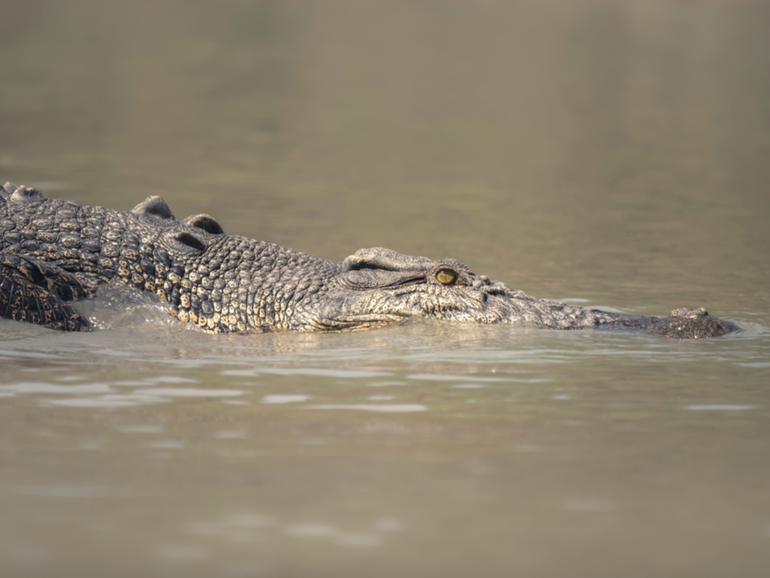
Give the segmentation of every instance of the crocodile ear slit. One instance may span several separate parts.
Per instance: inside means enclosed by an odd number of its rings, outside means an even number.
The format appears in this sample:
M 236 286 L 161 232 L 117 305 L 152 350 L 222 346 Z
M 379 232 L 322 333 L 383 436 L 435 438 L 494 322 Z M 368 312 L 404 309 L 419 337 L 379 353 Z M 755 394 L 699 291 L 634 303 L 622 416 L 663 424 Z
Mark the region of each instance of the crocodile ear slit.
M 367 269 L 386 271 L 423 271 L 429 268 L 433 265 L 433 261 L 427 258 L 404 255 L 389 249 L 376 247 L 374 248 L 360 249 L 345 259 L 342 264 L 342 271 L 344 272 Z
M 157 218 L 165 220 L 175 220 L 175 217 L 165 201 L 160 196 L 152 196 L 136 206 L 131 212 L 140 217 L 148 217 Z

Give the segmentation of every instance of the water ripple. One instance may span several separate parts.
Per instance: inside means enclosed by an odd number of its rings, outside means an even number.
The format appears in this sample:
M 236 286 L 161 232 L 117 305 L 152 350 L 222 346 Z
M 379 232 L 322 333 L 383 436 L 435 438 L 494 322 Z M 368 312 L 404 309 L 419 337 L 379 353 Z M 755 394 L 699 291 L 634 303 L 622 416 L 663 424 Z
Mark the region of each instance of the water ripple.
M 388 413 L 407 413 L 427 411 L 429 409 L 425 406 L 420 404 L 320 404 L 318 405 L 304 406 L 304 409 L 337 410 L 355 410 Z
M 709 405 L 689 405 L 684 408 L 688 410 L 699 411 L 738 411 L 754 409 L 758 408 L 760 406 L 748 405 L 720 404 L 711 404 Z

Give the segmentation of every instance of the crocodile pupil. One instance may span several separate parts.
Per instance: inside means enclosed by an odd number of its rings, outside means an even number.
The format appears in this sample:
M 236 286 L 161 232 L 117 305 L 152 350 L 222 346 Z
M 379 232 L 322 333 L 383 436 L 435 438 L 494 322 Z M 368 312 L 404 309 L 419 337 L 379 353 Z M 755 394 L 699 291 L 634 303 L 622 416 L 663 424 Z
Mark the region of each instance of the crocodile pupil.
M 449 285 L 453 283 L 456 279 L 457 275 L 454 271 L 448 270 L 440 270 L 437 274 L 437 279 L 441 284 L 445 285 Z

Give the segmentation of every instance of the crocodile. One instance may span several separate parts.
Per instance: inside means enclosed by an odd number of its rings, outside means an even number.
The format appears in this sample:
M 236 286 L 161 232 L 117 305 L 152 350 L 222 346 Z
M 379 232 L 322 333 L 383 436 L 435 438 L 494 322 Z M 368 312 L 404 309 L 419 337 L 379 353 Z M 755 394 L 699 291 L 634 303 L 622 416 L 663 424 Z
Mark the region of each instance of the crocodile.
M 340 263 L 264 242 L 226 233 L 213 217 L 202 213 L 178 221 L 164 200 L 153 195 L 129 211 L 118 211 L 96 206 L 83 206 L 73 201 L 47 198 L 38 189 L 6 183 L 0 190 L 0 311 L 5 318 L 66 331 L 91 331 L 91 322 L 73 307 L 73 302 L 94 296 L 99 286 L 116 282 L 155 294 L 168 303 L 168 314 L 211 333 L 250 333 L 283 330 L 312 331 L 356 330 L 382 326 L 413 318 L 484 324 L 526 324 L 555 329 L 612 328 L 642 329 L 673 338 L 718 337 L 739 329 L 735 324 L 708 315 L 704 308 L 679 308 L 666 317 L 623 315 L 535 297 L 471 271 L 466 265 L 454 259 L 434 260 L 381 248 L 360 249 Z

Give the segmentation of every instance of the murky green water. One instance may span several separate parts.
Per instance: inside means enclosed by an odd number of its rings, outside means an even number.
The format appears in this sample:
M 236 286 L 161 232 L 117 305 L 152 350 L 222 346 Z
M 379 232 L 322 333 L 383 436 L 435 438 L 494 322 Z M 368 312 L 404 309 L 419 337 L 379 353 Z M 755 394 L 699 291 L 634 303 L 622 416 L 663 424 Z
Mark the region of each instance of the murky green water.
M 436 258 L 451 256 L 533 295 L 645 314 L 664 314 L 678 306 L 700 306 L 745 328 L 740 333 L 709 341 L 679 342 L 631 332 L 561 332 L 518 327 L 477 327 L 413 323 L 378 331 L 332 335 L 210 336 L 167 319 L 161 306 L 112 289 L 84 306 L 103 330 L 74 336 L 0 320 L 0 568 L 3 576 L 162 576 L 373 577 L 416 576 L 765 577 L 770 571 L 770 258 L 770 10 L 766 1 L 343 2 L 108 2 L 0 1 L 0 177 L 85 203 L 128 209 L 151 194 L 162 194 L 177 215 L 211 212 L 229 232 L 260 238 L 338 260 L 362 247 L 381 246 Z

